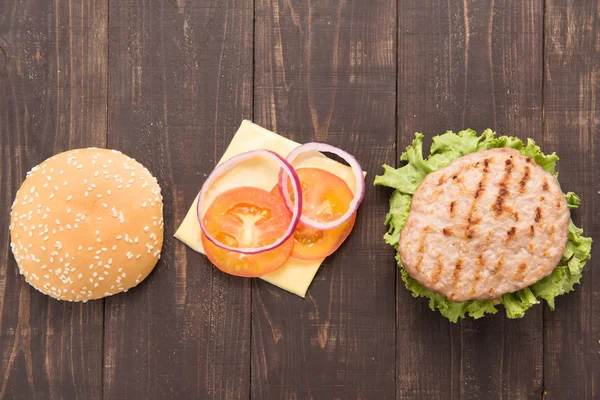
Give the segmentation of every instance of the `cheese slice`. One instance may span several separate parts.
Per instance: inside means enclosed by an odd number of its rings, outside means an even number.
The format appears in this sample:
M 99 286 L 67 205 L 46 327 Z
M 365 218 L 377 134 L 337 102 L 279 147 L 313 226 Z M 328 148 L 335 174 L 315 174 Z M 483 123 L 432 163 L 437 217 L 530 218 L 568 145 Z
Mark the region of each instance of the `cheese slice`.
M 218 179 L 206 194 L 204 203 L 205 207 L 211 204 L 215 197 L 226 190 L 241 186 L 255 186 L 269 191 L 277 184 L 277 173 L 280 167 L 274 162 L 257 157 L 241 163 Z M 239 154 L 258 149 L 272 150 L 285 158 L 299 144 L 261 127 L 247 120 L 244 120 L 218 164 L 220 164 Z M 307 261 L 290 258 L 285 264 L 276 270 L 260 278 L 301 297 L 305 297 L 306 292 L 324 259 Z M 345 180 L 352 191 L 355 192 L 355 180 L 352 170 L 347 166 L 326 157 L 320 153 L 314 152 L 295 162 L 295 167 L 311 167 L 323 169 Z M 197 217 L 197 196 L 174 236 L 195 251 L 204 254 L 201 238 L 201 232 Z

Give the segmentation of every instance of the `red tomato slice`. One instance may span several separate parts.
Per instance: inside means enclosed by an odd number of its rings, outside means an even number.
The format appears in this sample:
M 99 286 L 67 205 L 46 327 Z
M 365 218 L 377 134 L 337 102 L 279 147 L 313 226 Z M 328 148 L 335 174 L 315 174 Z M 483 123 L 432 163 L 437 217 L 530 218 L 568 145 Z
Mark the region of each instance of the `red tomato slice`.
M 220 195 L 212 202 L 204 215 L 203 220 L 208 232 L 219 241 L 232 247 L 247 248 L 261 247 L 273 243 L 285 233 L 291 221 L 291 216 L 282 199 L 272 195 L 268 191 L 253 187 L 240 187 L 226 191 Z M 234 275 L 248 277 L 259 277 L 275 270 L 287 261 L 291 253 L 293 245 L 293 239 L 291 238 L 275 249 L 257 254 L 244 254 L 222 249 L 211 242 L 202 233 L 202 241 L 206 255 L 215 266 L 222 271 Z
M 347 210 L 354 196 L 352 192 L 344 180 L 333 174 L 318 168 L 300 168 L 296 170 L 301 183 L 303 196 L 303 204 L 302 215 L 321 222 L 329 222 L 340 218 Z M 312 228 L 300 223 L 294 233 L 294 245 L 291 256 L 296 259 L 311 260 L 325 258 L 337 250 L 351 232 L 355 222 L 356 214 L 354 214 L 351 219 L 338 227 L 328 230 L 320 230 Z M 271 193 L 281 198 L 278 186 L 274 186 Z M 289 193 L 293 196 L 290 184 Z

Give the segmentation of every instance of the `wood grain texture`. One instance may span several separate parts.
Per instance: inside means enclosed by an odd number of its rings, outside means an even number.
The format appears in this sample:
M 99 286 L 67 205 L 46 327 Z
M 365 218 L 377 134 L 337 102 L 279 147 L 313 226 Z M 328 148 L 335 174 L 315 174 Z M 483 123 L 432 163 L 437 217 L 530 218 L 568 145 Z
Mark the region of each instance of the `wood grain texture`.
M 165 236 L 162 258 L 148 279 L 125 295 L 106 300 L 105 371 L 104 375 L 105 397 L 109 399 L 165 399 L 169 398 L 244 399 L 249 398 L 250 353 L 250 281 L 221 274 L 202 256 L 193 252 L 172 237 L 208 173 L 212 170 L 243 118 L 250 118 L 252 110 L 252 2 L 239 0 L 204 2 L 186 1 L 110 1 L 109 146 L 121 150 L 146 165 L 159 180 L 164 198 Z
M 585 267 L 581 283 L 574 292 L 557 298 L 555 312 L 545 312 L 545 385 L 548 392 L 547 399 L 569 399 L 588 400 L 600 398 L 600 277 L 598 257 L 598 247 L 600 243 L 600 2 L 596 0 L 590 1 L 564 1 L 548 0 L 546 4 L 545 21 L 544 128 L 545 139 L 561 158 L 558 168 L 563 189 L 577 192 L 581 197 L 581 208 L 572 213 L 574 222 L 584 229 L 586 236 L 592 236 L 594 243 L 591 259 Z
M 479 132 L 489 127 L 501 134 L 541 140 L 542 42 L 542 1 L 520 2 L 514 1 L 400 0 L 398 14 L 398 148 L 402 149 L 411 143 L 414 132 L 423 132 L 428 138 L 424 147 L 428 149 L 432 136 L 453 130 L 472 128 Z M 456 325 L 451 324 L 437 312 L 430 311 L 426 300 L 413 298 L 398 279 L 397 328 L 397 399 L 526 399 L 539 398 L 542 390 L 542 306 L 529 310 L 524 319 L 514 321 L 504 318 L 504 310 L 480 320 L 465 320 Z
M 373 188 L 371 182 L 383 163 L 393 163 L 395 155 L 395 0 L 312 1 L 256 0 L 255 17 L 255 122 L 299 142 L 317 140 L 339 146 L 355 155 L 367 172 L 367 194 L 351 236 L 337 252 L 326 260 L 304 300 L 259 281 L 254 281 L 252 288 L 252 397 L 256 399 L 394 399 L 394 306 L 395 300 L 393 252 L 383 242 L 383 219 L 388 208 L 387 194 Z
M 107 48 L 107 8 L 104 2 L 92 0 L 75 2 L 60 0 L 50 2 L 5 0 L 0 5 L 0 82 L 0 188 L 0 281 L 0 399 L 102 399 L 103 300 L 85 304 L 56 301 L 36 291 L 21 277 L 9 247 L 9 211 L 14 197 L 28 170 L 57 152 L 77 147 L 104 146 L 106 142 Z

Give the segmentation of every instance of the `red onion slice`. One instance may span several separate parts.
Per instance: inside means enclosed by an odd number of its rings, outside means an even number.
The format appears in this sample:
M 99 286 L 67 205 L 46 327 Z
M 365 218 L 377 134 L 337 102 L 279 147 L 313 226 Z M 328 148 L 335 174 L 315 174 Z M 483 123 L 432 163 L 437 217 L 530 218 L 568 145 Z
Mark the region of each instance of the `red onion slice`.
M 242 248 L 232 247 L 222 243 L 209 233 L 205 226 L 202 213 L 204 197 L 211 186 L 217 180 L 225 173 L 238 164 L 254 157 L 261 156 L 270 158 L 281 164 L 280 176 L 288 175 L 291 179 L 294 197 L 298 199 L 302 198 L 299 178 L 290 163 L 280 156 L 272 151 L 259 149 L 240 154 L 217 166 L 204 183 L 200 192 L 197 205 L 197 214 L 201 230 L 208 240 L 220 248 L 230 251 L 245 254 L 256 254 L 268 251 L 278 247 L 292 236 L 299 222 L 302 208 L 301 201 L 294 204 L 293 208 L 289 208 L 292 212 L 291 222 L 286 231 L 280 238 L 271 244 L 265 246 L 254 248 Z
M 350 202 L 349 207 L 345 214 L 333 221 L 324 223 L 311 219 L 303 215 L 300 216 L 300 222 L 307 226 L 321 230 L 328 230 L 339 226 L 349 220 L 356 212 L 360 204 L 364 198 L 365 190 L 365 182 L 363 172 L 361 167 L 357 160 L 350 154 L 336 147 L 327 144 L 311 142 L 300 146 L 295 149 L 287 156 L 286 160 L 291 164 L 294 162 L 299 155 L 308 152 L 323 152 L 335 154 L 346 161 L 351 168 L 355 177 L 355 182 L 356 186 L 353 200 Z M 292 202 L 286 186 L 286 181 L 285 172 L 282 168 L 279 175 L 279 189 L 286 205 L 290 211 L 296 208 L 298 201 Z M 298 198 L 294 190 L 294 199 L 300 199 Z

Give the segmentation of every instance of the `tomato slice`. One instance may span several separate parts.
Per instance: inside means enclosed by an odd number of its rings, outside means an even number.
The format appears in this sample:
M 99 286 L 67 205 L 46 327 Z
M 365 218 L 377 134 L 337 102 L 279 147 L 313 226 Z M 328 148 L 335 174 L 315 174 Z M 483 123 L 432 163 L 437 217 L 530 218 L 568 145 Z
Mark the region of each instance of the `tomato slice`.
M 252 187 L 239 187 L 222 192 L 210 205 L 202 218 L 208 232 L 219 241 L 232 247 L 245 248 L 254 248 L 268 245 L 274 242 L 284 234 L 291 221 L 291 215 L 282 200 L 263 189 Z M 275 249 L 257 254 L 244 254 L 226 250 L 219 247 L 210 241 L 202 233 L 202 241 L 206 255 L 215 266 L 222 271 L 234 275 L 248 277 L 258 277 L 273 271 L 285 263 L 290 256 L 293 246 L 293 239 L 291 238 Z
M 303 198 L 303 204 L 302 215 L 321 222 L 329 222 L 340 218 L 347 210 L 354 196 L 352 191 L 344 180 L 329 172 L 318 168 L 298 168 L 296 171 L 301 183 Z M 294 244 L 291 257 L 298 259 L 309 260 L 322 259 L 335 252 L 348 236 L 352 230 L 356 219 L 356 213 L 350 219 L 338 227 L 328 230 L 318 230 L 300 223 L 294 233 Z M 275 186 L 270 193 L 281 198 L 279 187 Z M 293 200 L 293 193 L 290 185 L 289 192 Z

